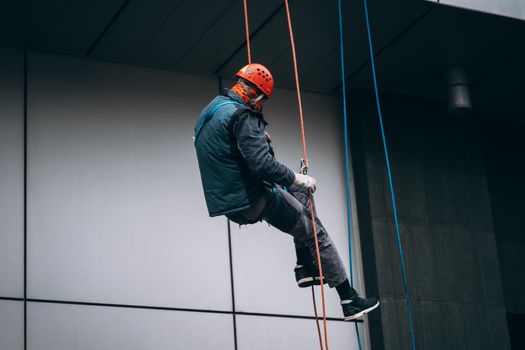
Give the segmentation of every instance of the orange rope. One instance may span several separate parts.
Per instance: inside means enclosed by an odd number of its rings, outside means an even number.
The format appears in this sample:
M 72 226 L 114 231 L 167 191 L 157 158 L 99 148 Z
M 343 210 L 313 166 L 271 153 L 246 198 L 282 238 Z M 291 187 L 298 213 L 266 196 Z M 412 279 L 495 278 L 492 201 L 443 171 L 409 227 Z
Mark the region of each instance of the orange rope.
M 246 38 L 247 48 L 248 64 L 251 64 L 251 54 L 250 41 L 249 28 L 248 19 L 247 4 L 247 0 L 244 0 L 244 12 L 245 24 Z
M 306 166 L 307 164 L 307 156 L 305 136 L 303 117 L 302 104 L 300 90 L 296 57 L 292 26 L 291 21 L 289 9 L 288 0 L 285 0 L 287 18 L 288 22 L 292 52 L 293 62 L 295 75 L 295 79 L 297 94 L 301 127 L 303 150 L 303 158 Z
M 321 331 L 320 327 L 319 322 L 317 311 L 316 300 L 314 286 L 312 285 L 311 287 L 313 304 L 314 310 L 315 318 L 317 329 L 318 337 L 320 345 L 321 350 L 323 350 L 323 345 Z
M 296 54 L 291 19 L 288 0 L 285 0 L 286 12 L 290 37 L 294 69 L 298 103 L 302 137 L 303 153 L 304 164 L 307 166 L 308 164 L 306 146 L 306 140 L 305 136 L 303 115 L 298 72 Z M 319 271 L 322 302 L 324 337 L 326 350 L 328 350 L 328 341 L 327 328 L 326 311 L 324 287 L 324 278 L 321 261 L 317 232 L 315 221 L 313 202 L 312 194 L 309 192 L 309 204 L 316 249 L 317 260 Z

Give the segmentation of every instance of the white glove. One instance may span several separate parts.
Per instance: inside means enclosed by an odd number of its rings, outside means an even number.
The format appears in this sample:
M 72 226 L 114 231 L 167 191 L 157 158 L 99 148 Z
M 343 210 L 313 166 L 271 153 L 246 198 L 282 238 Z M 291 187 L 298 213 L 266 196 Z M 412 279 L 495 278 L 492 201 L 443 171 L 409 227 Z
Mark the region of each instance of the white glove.
M 294 184 L 308 189 L 313 193 L 316 191 L 317 180 L 314 178 L 310 176 L 298 173 L 295 173 L 295 175 Z

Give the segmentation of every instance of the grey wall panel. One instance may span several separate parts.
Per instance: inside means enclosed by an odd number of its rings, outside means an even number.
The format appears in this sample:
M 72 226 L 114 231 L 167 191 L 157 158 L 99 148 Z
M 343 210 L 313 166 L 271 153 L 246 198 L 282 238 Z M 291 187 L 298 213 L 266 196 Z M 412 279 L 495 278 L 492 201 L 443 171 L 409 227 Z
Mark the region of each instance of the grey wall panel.
M 293 272 L 296 260 L 293 242 L 291 237 L 263 223 L 241 228 L 232 222 L 233 251 L 236 303 L 238 310 L 249 311 L 312 315 L 311 291 L 297 288 Z M 315 196 L 319 217 L 332 237 L 346 266 L 348 267 L 348 243 L 346 229 L 346 209 L 344 189 L 344 171 L 341 123 L 338 107 L 338 100 L 332 97 L 313 94 L 303 94 L 304 110 L 310 167 L 310 174 L 318 179 L 318 189 Z M 277 158 L 297 172 L 302 152 L 300 131 L 295 92 L 291 90 L 277 89 L 265 108 L 265 118 L 269 121 L 268 131 L 271 135 Z M 327 290 L 328 314 L 334 317 L 342 317 L 338 298 L 335 290 Z M 361 269 L 360 263 L 355 262 L 356 271 Z
M 24 138 L 23 125 L 24 121 L 23 80 L 23 52 L 19 50 L 0 48 L 0 296 L 23 297 L 23 229 L 24 155 Z
M 75 349 L 79 350 L 98 349 L 148 349 L 233 349 L 233 324 L 231 315 L 203 313 L 100 307 L 54 304 L 28 303 L 28 349 L 57 350 Z
M 196 308 L 231 309 L 231 301 L 226 223 L 224 219 L 209 219 L 206 210 L 192 140 L 194 122 L 202 108 L 217 91 L 217 81 L 206 78 L 135 67 L 83 60 L 77 58 L 31 53 L 29 60 L 29 144 L 28 293 L 30 297 L 120 303 L 165 305 Z
M 24 307 L 23 302 L 17 301 L 12 301 L 0 300 L 0 350 L 20 350 L 24 349 L 24 319 L 23 315 L 24 311 Z
M 239 349 L 264 350 L 280 350 L 291 349 L 314 350 L 319 348 L 319 342 L 315 322 L 314 320 L 296 319 L 289 319 L 269 317 L 245 316 L 237 316 L 237 332 Z M 357 340 L 355 334 L 354 324 L 345 322 L 329 321 L 328 328 L 329 348 L 335 350 L 354 349 L 358 348 Z

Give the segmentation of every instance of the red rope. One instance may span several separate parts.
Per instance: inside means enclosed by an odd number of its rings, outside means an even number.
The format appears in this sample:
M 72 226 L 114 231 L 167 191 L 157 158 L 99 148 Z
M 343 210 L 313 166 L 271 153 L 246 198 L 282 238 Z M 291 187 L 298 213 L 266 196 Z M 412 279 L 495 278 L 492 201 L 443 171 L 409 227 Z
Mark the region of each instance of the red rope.
M 301 129 L 303 149 L 303 158 L 306 166 L 307 164 L 307 156 L 305 136 L 303 116 L 302 105 L 300 90 L 296 57 L 294 40 L 289 8 L 288 1 L 289 0 L 285 0 L 287 18 L 291 44 L 292 52 L 293 63 L 294 67 L 296 88 L 298 101 L 300 121 L 301 125 Z
M 304 128 L 304 124 L 301 98 L 298 72 L 296 54 L 291 19 L 288 0 L 285 1 L 286 12 L 291 45 L 296 87 L 298 102 L 302 137 L 303 153 L 304 164 L 307 166 L 308 164 L 306 146 L 306 140 Z M 309 192 L 309 204 L 316 249 L 317 262 L 319 270 L 321 292 L 322 302 L 323 320 L 325 347 L 328 350 L 328 339 L 327 328 L 326 311 L 324 287 L 324 278 L 321 260 L 316 226 L 315 221 L 313 202 L 312 194 Z
M 317 311 L 316 300 L 314 286 L 311 287 L 312 294 L 313 306 L 314 310 L 315 318 L 317 329 L 318 337 L 320 345 L 320 349 L 323 350 L 323 346 L 321 330 L 320 328 L 318 316 Z
M 246 38 L 247 48 L 248 64 L 251 64 L 251 52 L 250 41 L 249 28 L 248 19 L 247 4 L 247 0 L 244 0 L 244 12 L 245 26 Z

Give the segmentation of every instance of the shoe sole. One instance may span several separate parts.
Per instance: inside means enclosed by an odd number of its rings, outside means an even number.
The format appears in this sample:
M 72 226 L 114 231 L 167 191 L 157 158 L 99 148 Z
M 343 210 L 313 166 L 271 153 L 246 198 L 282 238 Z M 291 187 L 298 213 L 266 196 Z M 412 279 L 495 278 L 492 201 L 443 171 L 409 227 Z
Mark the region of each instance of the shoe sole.
M 320 279 L 319 277 L 315 277 L 315 281 L 313 277 L 306 277 L 297 281 L 297 283 L 300 288 L 304 288 L 316 285 L 320 285 Z M 325 284 L 328 282 L 324 281 Z
M 316 282 L 313 277 L 306 277 L 297 281 L 297 283 L 300 288 L 304 288 L 312 286 L 316 284 Z
M 344 318 L 344 321 L 350 321 L 359 318 L 373 310 L 377 308 L 380 304 L 379 300 L 375 305 L 358 313 Z

